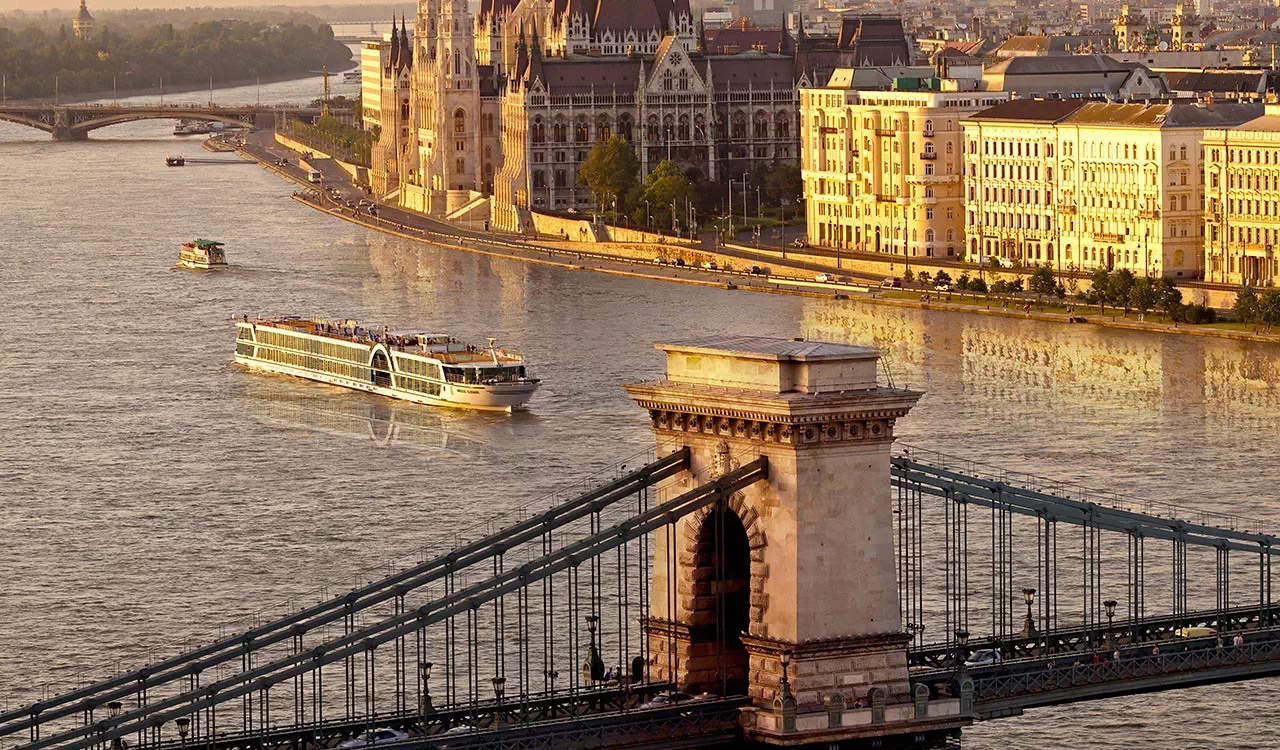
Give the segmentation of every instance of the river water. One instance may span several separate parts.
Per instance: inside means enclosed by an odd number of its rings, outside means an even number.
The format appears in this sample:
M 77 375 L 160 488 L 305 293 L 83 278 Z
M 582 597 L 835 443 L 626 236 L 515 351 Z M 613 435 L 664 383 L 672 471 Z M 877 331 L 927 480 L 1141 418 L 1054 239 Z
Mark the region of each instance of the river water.
M 893 381 L 928 393 L 899 429 L 903 441 L 1012 468 L 1268 520 L 1280 530 L 1280 504 L 1270 473 L 1280 415 L 1280 348 L 1205 338 L 1158 336 L 711 289 L 532 266 L 403 243 L 319 215 L 289 199 L 290 186 L 252 165 L 164 168 L 167 154 L 206 155 L 193 140 L 179 144 L 168 123 L 143 122 L 97 131 L 87 143 L 51 143 L 43 133 L 0 124 L 0 535 L 0 705 L 17 705 L 116 663 L 133 664 L 208 636 L 212 626 L 326 584 L 349 585 L 353 571 L 421 547 L 440 548 L 455 531 L 540 496 L 572 477 L 604 468 L 651 445 L 647 420 L 618 386 L 662 372 L 654 341 L 712 333 L 806 335 L 883 347 Z M 424 409 L 303 382 L 248 374 L 231 366 L 233 315 L 258 312 L 338 315 L 448 331 L 474 341 L 491 335 L 524 351 L 545 381 L 529 412 L 510 417 Z M 1274 680 L 1043 709 L 972 728 L 963 741 L 973 748 L 1171 747 L 1236 748 L 1271 746 L 1258 714 L 1280 696 Z M 197 235 L 225 241 L 235 269 L 212 275 L 175 270 L 177 245 Z M 262 101 L 303 101 L 319 95 L 319 80 L 262 86 Z M 220 103 L 254 101 L 258 89 L 217 91 Z M 1211 590 L 1211 570 L 1197 576 Z

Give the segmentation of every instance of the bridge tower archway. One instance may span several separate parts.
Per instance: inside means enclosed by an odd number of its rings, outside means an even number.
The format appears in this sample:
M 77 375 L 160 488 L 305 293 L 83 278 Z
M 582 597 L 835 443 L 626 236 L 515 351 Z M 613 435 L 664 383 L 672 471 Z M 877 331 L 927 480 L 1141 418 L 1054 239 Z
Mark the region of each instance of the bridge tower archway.
M 691 517 L 689 523 L 696 531 L 687 535 L 692 563 L 687 570 L 686 583 L 693 593 L 690 623 L 690 658 L 686 670 L 687 685 L 691 690 L 726 695 L 745 694 L 748 688 L 749 657 L 742 638 L 748 635 L 751 617 L 750 596 L 752 588 L 751 552 L 753 543 L 739 513 L 727 502 Z M 762 536 L 757 528 L 754 541 L 759 547 L 763 546 Z M 741 496 L 735 496 L 737 510 L 743 509 Z M 762 581 L 757 573 L 755 588 L 759 590 Z

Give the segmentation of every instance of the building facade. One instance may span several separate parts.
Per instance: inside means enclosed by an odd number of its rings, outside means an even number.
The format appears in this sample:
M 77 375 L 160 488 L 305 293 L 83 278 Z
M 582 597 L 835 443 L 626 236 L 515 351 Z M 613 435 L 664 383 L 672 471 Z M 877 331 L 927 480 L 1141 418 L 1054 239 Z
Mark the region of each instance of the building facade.
M 1211 108 L 1189 103 L 1121 104 L 1090 102 L 1018 100 L 975 115 L 964 122 L 966 171 L 966 226 L 969 256 L 1006 265 L 1047 265 L 1057 269 L 1128 269 L 1137 276 L 1195 278 L 1203 273 L 1203 196 L 1200 141 L 1209 126 L 1232 126 L 1256 116 L 1261 108 L 1245 104 Z
M 81 0 L 79 9 L 77 14 L 73 20 L 73 33 L 77 39 L 83 41 L 91 38 L 95 25 L 95 19 L 87 9 L 86 0 Z
M 385 194 L 399 187 L 401 173 L 408 159 L 407 146 L 410 141 L 411 114 L 410 84 L 413 67 L 413 49 L 407 27 L 397 27 L 393 22 L 393 30 L 386 41 L 378 43 L 367 43 L 364 52 L 369 53 L 367 58 L 362 54 L 362 65 L 376 61 L 379 66 L 372 74 L 366 69 L 362 71 L 362 106 L 365 126 L 369 128 L 369 115 L 373 115 L 374 124 L 380 129 L 379 138 L 371 150 L 371 166 L 376 165 L 370 176 L 371 187 L 380 194 Z M 365 90 L 376 92 L 366 98 Z
M 1204 219 L 1206 265 L 1204 280 L 1235 285 L 1277 286 L 1280 282 L 1280 125 L 1280 104 L 1267 104 L 1263 116 L 1232 129 L 1208 129 L 1201 142 L 1204 153 L 1204 192 L 1206 199 Z
M 762 165 L 798 159 L 798 81 L 794 53 L 751 50 L 725 55 L 704 55 L 688 0 L 484 0 L 474 17 L 464 0 L 421 0 L 414 30 L 408 89 L 407 140 L 390 149 L 405 155 L 394 178 L 385 159 L 374 165 L 374 177 L 407 208 L 437 215 L 474 218 L 481 212 L 499 228 L 517 231 L 528 227 L 530 210 L 588 211 L 596 204 L 578 178 L 578 170 L 595 144 L 618 134 L 634 146 L 645 172 L 670 157 L 691 176 L 719 180 Z
M 840 69 L 825 87 L 801 90 L 802 153 L 801 162 L 806 202 L 806 222 L 809 241 L 820 246 L 909 257 L 956 257 L 964 254 L 964 201 L 962 182 L 963 118 L 1007 99 L 1001 92 L 921 90 L 917 91 L 862 91 L 851 88 L 853 70 Z M 941 87 L 956 82 L 932 78 L 926 85 Z

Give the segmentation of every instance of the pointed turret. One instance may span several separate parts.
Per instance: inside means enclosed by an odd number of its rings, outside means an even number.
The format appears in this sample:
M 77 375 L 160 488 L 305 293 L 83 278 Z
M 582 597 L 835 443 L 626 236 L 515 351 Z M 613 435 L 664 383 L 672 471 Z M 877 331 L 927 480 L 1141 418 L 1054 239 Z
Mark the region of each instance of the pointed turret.
M 388 60 L 388 65 L 389 69 L 392 74 L 398 72 L 400 59 L 401 48 L 399 31 L 396 20 L 393 15 L 393 28 L 391 34 L 390 46 Z
M 513 80 L 518 81 L 524 81 L 529 62 L 528 47 L 524 32 L 524 27 L 521 23 L 516 48 L 516 57 L 515 72 Z
M 406 19 L 402 13 L 401 20 L 401 51 L 400 62 L 403 67 L 412 67 L 413 63 L 413 46 Z
M 531 81 L 541 77 L 542 73 L 542 50 L 537 28 L 536 23 L 532 29 L 532 33 L 528 79 Z

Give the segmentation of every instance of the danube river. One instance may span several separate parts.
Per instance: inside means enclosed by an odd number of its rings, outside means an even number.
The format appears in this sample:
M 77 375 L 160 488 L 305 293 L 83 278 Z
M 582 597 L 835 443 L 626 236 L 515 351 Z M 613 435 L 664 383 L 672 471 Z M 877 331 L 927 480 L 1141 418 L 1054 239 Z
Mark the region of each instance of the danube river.
M 619 385 L 662 373 L 655 341 L 722 332 L 814 337 L 881 346 L 893 381 L 928 393 L 899 429 L 905 442 L 1002 465 L 1200 507 L 1262 517 L 1280 531 L 1280 502 L 1270 473 L 1280 424 L 1280 348 L 1193 337 L 1167 337 L 731 291 L 575 272 L 439 250 L 383 237 L 317 214 L 289 199 L 292 187 L 252 165 L 164 168 L 167 154 L 205 155 L 196 142 L 174 139 L 170 123 L 150 122 L 97 131 L 90 142 L 57 144 L 38 131 L 0 125 L 0 384 L 0 572 L 0 700 L 15 705 L 110 668 L 171 652 L 266 604 L 305 594 L 324 584 L 350 586 L 353 571 L 420 548 L 440 549 L 458 529 L 532 501 L 570 478 L 607 467 L 651 444 L 647 416 L 631 404 Z M 524 351 L 545 381 L 529 412 L 508 417 L 418 408 L 299 381 L 249 374 L 232 366 L 233 314 L 318 313 L 447 331 L 474 341 L 491 335 Z M 1039 710 L 972 728 L 963 741 L 973 748 L 1169 747 L 1236 748 L 1271 746 L 1258 720 L 1280 696 L 1280 681 L 1261 681 Z M 175 270 L 177 245 L 196 236 L 224 240 L 235 268 L 215 275 Z M 263 86 L 263 101 L 308 100 L 320 90 L 315 81 Z M 227 104 L 256 98 L 251 88 L 217 94 Z M 1202 587 L 1212 587 L 1212 570 L 1193 570 Z

